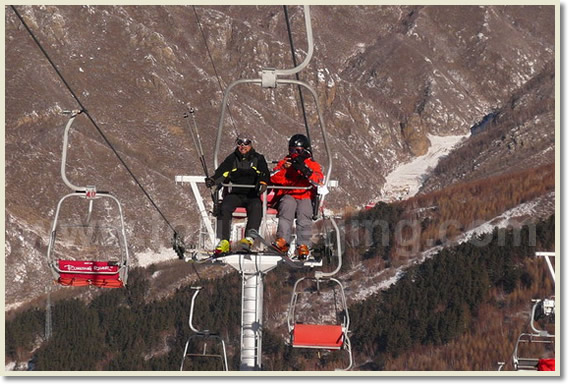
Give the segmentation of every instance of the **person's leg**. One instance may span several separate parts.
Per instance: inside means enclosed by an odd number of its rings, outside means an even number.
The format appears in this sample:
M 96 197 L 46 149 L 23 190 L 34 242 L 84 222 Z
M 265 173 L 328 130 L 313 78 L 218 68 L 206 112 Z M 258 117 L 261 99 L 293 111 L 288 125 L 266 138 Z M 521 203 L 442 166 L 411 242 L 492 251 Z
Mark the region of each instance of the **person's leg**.
M 249 236 L 248 234 L 251 229 L 258 231 L 262 220 L 262 203 L 259 197 L 254 197 L 252 198 L 248 198 L 246 202 L 247 216 L 247 223 L 245 232 L 245 236 Z
M 304 199 L 300 200 L 297 200 L 296 219 L 296 224 L 297 244 L 300 245 L 304 244 L 309 246 L 311 241 L 312 231 L 312 215 L 313 211 L 311 201 L 310 199 Z
M 241 198 L 235 194 L 227 194 L 224 198 L 221 206 L 219 218 L 218 217 L 221 230 L 219 234 L 220 240 L 230 240 L 231 229 L 232 215 L 236 208 L 242 204 Z
M 278 206 L 278 223 L 276 237 L 279 238 L 284 238 L 287 243 L 290 243 L 291 236 L 293 223 L 296 213 L 297 200 L 289 195 L 284 195 L 280 200 Z

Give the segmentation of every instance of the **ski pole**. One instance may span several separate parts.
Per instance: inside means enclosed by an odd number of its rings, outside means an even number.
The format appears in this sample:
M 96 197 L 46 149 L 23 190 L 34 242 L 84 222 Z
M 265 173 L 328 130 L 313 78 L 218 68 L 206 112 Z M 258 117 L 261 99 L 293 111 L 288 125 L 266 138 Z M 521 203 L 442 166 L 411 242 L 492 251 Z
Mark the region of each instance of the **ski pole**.
M 204 171 L 206 178 L 209 178 L 209 175 L 205 159 L 204 152 L 202 147 L 198 129 L 195 117 L 195 108 L 188 106 L 188 112 L 184 113 L 184 118 L 191 116 L 193 123 L 193 129 L 189 122 L 187 122 L 190 133 L 195 146 L 198 153 L 200 162 Z M 218 195 L 219 187 L 218 187 L 211 191 L 211 196 L 213 203 L 213 216 L 217 216 L 219 208 L 219 200 Z
M 191 107 L 188 107 L 188 113 L 184 113 L 184 118 L 191 116 L 193 123 L 193 130 L 189 122 L 187 123 L 190 132 L 195 146 L 199 156 L 199 159 L 203 168 L 206 177 L 209 178 L 209 175 L 206 163 L 203 149 L 201 143 L 195 117 L 195 109 Z

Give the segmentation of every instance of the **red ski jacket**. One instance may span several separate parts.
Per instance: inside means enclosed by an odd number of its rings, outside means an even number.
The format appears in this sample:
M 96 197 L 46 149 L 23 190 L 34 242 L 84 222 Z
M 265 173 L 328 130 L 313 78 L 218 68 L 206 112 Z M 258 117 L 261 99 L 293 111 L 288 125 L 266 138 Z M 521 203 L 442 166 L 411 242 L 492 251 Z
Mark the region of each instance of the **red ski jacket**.
M 291 165 L 289 168 L 284 168 L 284 164 L 288 161 L 292 161 L 290 156 L 286 156 L 284 159 L 280 160 L 273 170 L 270 181 L 273 185 L 291 186 L 306 187 L 316 185 L 323 182 L 323 175 L 321 165 L 310 158 L 305 158 L 304 163 L 312 172 L 309 178 L 309 180 Z M 316 187 L 307 190 L 297 189 L 287 189 L 277 190 L 277 196 L 288 194 L 292 196 L 296 199 L 310 199 L 316 194 Z

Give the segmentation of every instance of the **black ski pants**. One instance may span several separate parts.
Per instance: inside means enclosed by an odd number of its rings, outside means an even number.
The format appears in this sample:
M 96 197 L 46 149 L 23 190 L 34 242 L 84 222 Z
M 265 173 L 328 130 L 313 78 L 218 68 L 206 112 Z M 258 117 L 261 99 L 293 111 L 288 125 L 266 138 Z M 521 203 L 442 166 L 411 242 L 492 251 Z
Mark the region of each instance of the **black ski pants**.
M 258 231 L 262 220 L 262 202 L 258 196 L 248 196 L 245 194 L 234 194 L 230 193 L 224 197 L 221 205 L 220 214 L 218 217 L 218 229 L 220 226 L 220 231 L 219 236 L 221 240 L 230 240 L 232 216 L 232 214 L 237 207 L 245 207 L 247 211 L 247 217 L 246 234 L 248 234 L 249 230 L 253 229 Z

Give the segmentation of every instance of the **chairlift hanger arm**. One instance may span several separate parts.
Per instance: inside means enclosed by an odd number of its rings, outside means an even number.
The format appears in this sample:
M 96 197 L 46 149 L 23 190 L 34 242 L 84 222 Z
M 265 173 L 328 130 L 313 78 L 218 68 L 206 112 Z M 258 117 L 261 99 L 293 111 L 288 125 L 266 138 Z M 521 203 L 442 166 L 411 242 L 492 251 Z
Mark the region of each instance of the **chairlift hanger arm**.
M 312 58 L 314 49 L 312 28 L 311 25 L 311 17 L 309 5 L 304 5 L 304 12 L 308 46 L 308 53 L 302 63 L 291 69 L 278 69 L 268 70 L 268 72 L 262 71 L 268 76 L 272 75 L 274 83 L 282 82 L 284 81 L 277 79 L 278 75 L 286 76 L 295 74 L 301 71 L 308 65 Z M 228 98 L 232 88 L 238 84 L 247 83 L 257 83 L 261 85 L 266 86 L 262 79 L 241 79 L 230 84 L 225 91 L 222 103 L 222 107 L 218 133 L 215 147 L 214 164 L 216 169 L 218 166 L 218 155 L 220 143 L 222 135 L 222 126 L 224 119 L 225 110 Z M 314 91 L 310 89 L 315 99 L 317 104 L 317 98 Z M 320 114 L 320 121 L 323 123 Z M 293 84 L 298 84 L 297 82 Z
M 222 135 L 222 131 L 225 114 L 225 111 L 230 93 L 232 89 L 237 85 L 247 83 L 256 83 L 261 84 L 262 79 L 240 79 L 230 84 L 225 91 L 223 96 L 222 105 L 219 123 L 219 127 L 217 131 L 217 136 L 215 145 L 214 156 L 214 166 L 216 170 L 219 166 L 218 157 Z
M 544 305 L 543 301 L 541 300 L 536 300 L 536 301 L 533 305 L 531 312 L 531 316 L 530 325 L 532 329 L 538 336 L 542 336 L 546 337 L 551 336 L 555 336 L 553 335 L 552 335 L 546 330 L 537 329 L 535 325 L 535 318 L 536 310 L 539 305 L 539 304 Z
M 308 48 L 308 52 L 303 62 L 294 68 L 290 69 L 276 69 L 275 71 L 277 75 L 284 75 L 284 76 L 296 74 L 306 67 L 309 63 L 312 57 L 314 49 L 313 38 L 311 23 L 311 18 L 309 5 L 304 5 L 304 11 L 306 31 L 307 35 Z
M 331 153 L 327 139 L 327 134 L 317 95 L 317 94 L 313 88 L 307 84 L 301 81 L 290 79 L 278 79 L 276 83 L 289 84 L 293 84 L 302 86 L 308 89 L 312 95 L 314 99 L 322 133 L 322 136 L 327 156 L 328 163 L 324 180 L 324 187 L 330 178 L 333 166 L 333 162 Z M 214 155 L 214 166 L 217 170 L 219 164 L 218 158 L 223 131 L 223 125 L 228 98 L 232 89 L 236 86 L 240 84 L 250 83 L 255 84 L 261 84 L 263 79 L 242 79 L 234 82 L 229 85 L 224 94 L 216 141 Z
M 194 327 L 192 323 L 193 317 L 194 308 L 195 304 L 195 300 L 197 296 L 202 288 L 203 287 L 192 287 L 195 291 L 192 297 L 190 309 L 189 322 L 189 326 L 192 331 L 198 334 L 203 333 Z
M 78 114 L 82 113 L 84 111 L 73 110 L 75 111 L 63 111 L 67 114 L 70 113 L 71 115 L 65 127 L 64 133 L 62 154 L 61 167 L 61 175 L 64 182 L 68 187 L 75 191 L 85 191 L 87 187 L 81 187 L 75 185 L 69 181 L 66 175 L 66 170 L 67 150 L 68 146 L 69 134 L 71 127 L 74 121 Z
M 555 283 L 555 273 L 554 269 L 550 260 L 550 257 L 555 257 L 555 252 L 537 252 L 534 254 L 538 257 L 544 257 L 546 261 L 553 283 Z
M 315 278 L 325 278 L 330 277 L 336 274 L 341 270 L 342 264 L 342 257 L 341 238 L 340 231 L 338 226 L 334 219 L 330 215 L 329 219 L 334 227 L 336 233 L 337 249 L 338 255 L 337 253 L 338 263 L 336 269 L 331 272 L 327 272 L 317 271 L 315 273 Z

